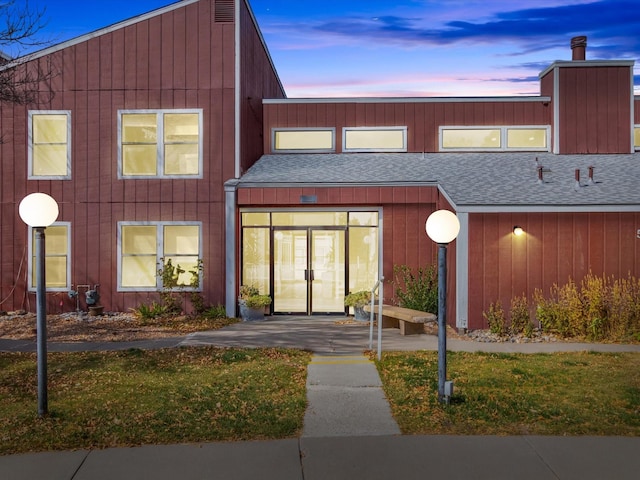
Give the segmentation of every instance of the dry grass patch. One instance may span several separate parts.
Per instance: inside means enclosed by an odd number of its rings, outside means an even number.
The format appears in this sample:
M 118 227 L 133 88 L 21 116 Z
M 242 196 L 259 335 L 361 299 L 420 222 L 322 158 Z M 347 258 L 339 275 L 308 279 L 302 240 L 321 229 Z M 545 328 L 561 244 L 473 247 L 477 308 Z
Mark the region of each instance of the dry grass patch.
M 94 341 L 107 342 L 129 341 L 180 336 L 199 331 L 214 330 L 239 321 L 234 318 L 210 318 L 203 316 L 184 315 L 180 316 L 168 316 L 151 319 L 140 318 L 130 313 L 121 313 L 117 312 L 94 317 L 83 314 L 70 313 L 47 316 L 47 337 L 50 342 L 90 342 Z M 36 316 L 33 312 L 19 315 L 0 316 L 0 338 L 27 340 L 36 340 Z

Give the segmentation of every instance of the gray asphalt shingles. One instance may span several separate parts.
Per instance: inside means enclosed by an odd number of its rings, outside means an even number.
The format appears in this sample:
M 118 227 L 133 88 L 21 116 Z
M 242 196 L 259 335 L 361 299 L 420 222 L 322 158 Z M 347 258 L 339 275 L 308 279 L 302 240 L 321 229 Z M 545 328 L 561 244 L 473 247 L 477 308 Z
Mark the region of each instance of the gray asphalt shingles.
M 396 185 L 438 185 L 455 204 L 460 209 L 482 206 L 511 207 L 583 207 L 587 210 L 598 206 L 613 210 L 627 208 L 640 209 L 640 156 L 636 154 L 602 155 L 556 155 L 546 152 L 504 152 L 492 153 L 460 152 L 423 154 L 409 153 L 292 154 L 264 155 L 240 180 L 240 186 L 291 186 Z M 537 165 L 544 166 L 544 183 L 538 181 Z M 588 182 L 588 167 L 594 167 L 594 184 Z M 576 188 L 575 169 L 580 169 L 580 187 Z

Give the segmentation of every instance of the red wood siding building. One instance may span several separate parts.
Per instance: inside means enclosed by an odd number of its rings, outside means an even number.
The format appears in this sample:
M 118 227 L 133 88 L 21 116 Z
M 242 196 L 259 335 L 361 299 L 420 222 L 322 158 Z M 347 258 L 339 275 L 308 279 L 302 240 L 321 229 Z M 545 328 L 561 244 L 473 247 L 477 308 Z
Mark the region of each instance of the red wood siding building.
M 361 228 L 359 213 L 373 213 L 371 243 L 377 256 L 376 275 L 386 277 L 385 300 L 393 300 L 393 266 L 423 267 L 435 263 L 436 248 L 424 232 L 427 215 L 442 207 L 456 212 L 463 228 L 449 249 L 449 323 L 460 328 L 485 328 L 482 312 L 497 299 L 507 305 L 512 297 L 576 279 L 588 273 L 640 277 L 640 172 L 634 126 L 640 124 L 640 98 L 633 96 L 633 61 L 559 60 L 540 74 L 540 96 L 497 98 L 415 98 L 287 99 L 247 0 L 185 0 L 36 53 L 16 68 L 31 68 L 36 64 L 55 73 L 50 83 L 41 83 L 39 99 L 28 105 L 1 104 L 0 190 L 0 310 L 35 309 L 35 297 L 29 290 L 29 231 L 18 215 L 18 204 L 30 192 L 48 192 L 60 205 L 59 221 L 69 226 L 68 287 L 97 284 L 106 310 L 123 311 L 158 299 L 158 288 L 123 288 L 121 271 L 124 260 L 121 225 L 198 225 L 198 256 L 204 261 L 203 295 L 208 303 L 225 303 L 228 315 L 235 315 L 238 289 L 244 280 L 243 215 L 300 214 L 289 225 L 260 224 L 270 262 L 266 267 L 268 292 L 274 296 L 274 245 L 278 234 L 314 229 L 346 236 L 342 257 L 349 256 L 350 228 Z M 122 175 L 124 143 L 120 121 L 127 112 L 186 112 L 199 117 L 199 164 L 197 175 Z M 61 112 L 69 118 L 70 171 L 68 178 L 39 178 L 29 171 L 34 142 L 29 128 L 32 112 Z M 323 129 L 332 133 L 331 148 L 280 152 L 272 140 L 277 129 L 304 131 Z M 392 126 L 403 140 L 391 149 L 377 147 L 354 151 L 346 146 L 346 130 L 373 130 Z M 449 148 L 443 140 L 445 129 L 488 131 L 486 141 L 497 145 Z M 49 311 L 73 311 L 76 304 L 61 287 L 48 293 Z M 532 130 L 542 144 L 509 147 L 510 129 Z M 297 224 L 316 213 L 346 214 L 347 223 L 336 225 Z M 525 237 L 511 235 L 515 224 L 525 229 Z M 587 167 L 595 167 L 595 180 L 587 181 Z M 340 289 L 349 289 L 348 265 Z M 575 169 L 583 172 L 580 182 L 574 179 Z M 344 314 L 344 304 L 332 312 Z
M 27 194 L 38 191 L 51 195 L 60 205 L 59 221 L 70 222 L 71 242 L 71 284 L 98 284 L 102 302 L 108 310 L 125 311 L 155 297 L 148 292 L 119 292 L 117 274 L 117 224 L 123 221 L 201 221 L 202 254 L 205 270 L 203 293 L 209 303 L 224 303 L 225 252 L 224 248 L 225 226 L 224 182 L 261 155 L 261 98 L 281 98 L 284 93 L 250 9 L 245 1 L 211 0 L 186 0 L 38 52 L 26 68 L 35 62 L 54 68 L 50 93 L 43 83 L 39 102 L 28 105 L 1 104 L 1 128 L 4 141 L 0 146 L 2 164 L 0 273 L 1 277 L 0 295 L 4 300 L 2 310 L 35 309 L 33 293 L 27 293 L 27 228 L 18 215 L 18 204 Z M 203 168 L 199 179 L 118 179 L 118 110 L 202 109 Z M 71 178 L 67 180 L 28 180 L 27 163 L 28 152 L 27 117 L 30 110 L 62 110 L 71 112 Z M 49 311 L 68 311 L 75 309 L 75 302 L 60 292 L 49 294 Z M 241 48 L 237 46 L 236 33 L 241 40 Z

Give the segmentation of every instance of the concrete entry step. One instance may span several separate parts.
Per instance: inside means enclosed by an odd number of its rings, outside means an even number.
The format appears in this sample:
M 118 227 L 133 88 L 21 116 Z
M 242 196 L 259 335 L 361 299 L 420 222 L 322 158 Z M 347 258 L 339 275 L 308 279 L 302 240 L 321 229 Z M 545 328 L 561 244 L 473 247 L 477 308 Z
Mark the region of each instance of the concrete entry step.
M 390 407 L 382 389 L 382 384 L 374 363 L 363 355 L 314 355 L 308 367 L 307 386 L 308 406 L 305 415 L 302 437 L 323 437 L 365 435 L 396 435 L 402 433 L 392 416 Z

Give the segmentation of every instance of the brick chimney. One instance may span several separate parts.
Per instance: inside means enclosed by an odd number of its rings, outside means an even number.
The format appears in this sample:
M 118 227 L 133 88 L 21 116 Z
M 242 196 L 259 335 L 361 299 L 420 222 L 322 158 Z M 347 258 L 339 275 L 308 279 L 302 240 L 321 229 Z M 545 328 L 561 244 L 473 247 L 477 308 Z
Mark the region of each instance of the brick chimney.
M 587 36 L 576 36 L 571 39 L 572 59 L 573 61 L 580 60 L 586 60 L 586 56 Z

